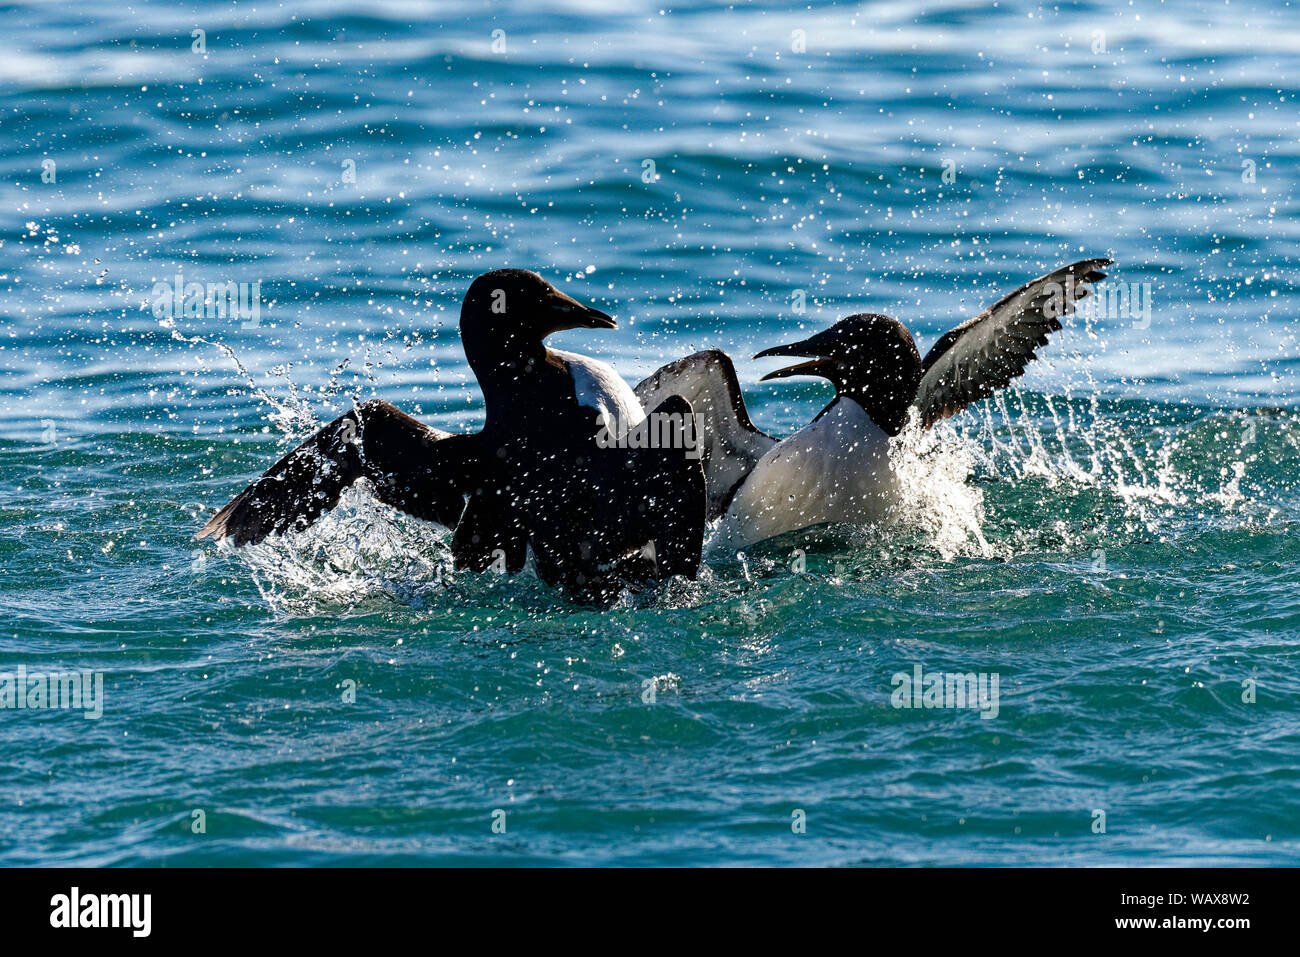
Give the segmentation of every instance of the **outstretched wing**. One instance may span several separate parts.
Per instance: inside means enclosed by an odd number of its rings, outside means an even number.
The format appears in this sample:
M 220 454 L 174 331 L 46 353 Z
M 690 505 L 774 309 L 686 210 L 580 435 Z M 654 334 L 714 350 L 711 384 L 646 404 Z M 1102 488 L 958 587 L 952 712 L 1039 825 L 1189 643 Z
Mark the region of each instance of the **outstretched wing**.
M 712 521 L 724 513 L 735 491 L 764 453 L 776 443 L 775 439 L 757 429 L 749 418 L 732 361 L 726 353 L 719 350 L 705 350 L 665 365 L 635 387 L 635 393 L 645 409 L 654 409 L 671 396 L 679 395 L 687 401 L 695 414 L 703 415 L 702 452 L 707 494 L 707 520 Z
M 1062 329 L 1060 317 L 1074 311 L 1077 302 L 1089 294 L 1090 284 L 1106 277 L 1102 269 L 1112 263 L 1110 259 L 1094 258 L 1065 266 L 1022 286 L 985 311 L 943 335 L 924 358 L 922 375 L 913 404 L 919 411 L 924 429 L 1001 389 L 1023 373 L 1028 363 L 1036 358 L 1036 350 L 1047 343 L 1049 333 Z
M 424 425 L 384 401 L 371 400 L 333 421 L 279 461 L 220 510 L 198 532 L 195 538 L 231 539 L 236 546 L 260 542 L 270 534 L 308 527 L 322 514 L 334 507 L 343 491 L 361 477 L 371 480 L 377 497 L 393 507 L 426 520 L 453 527 L 464 507 L 464 497 L 471 487 L 477 463 L 477 436 L 447 433 Z

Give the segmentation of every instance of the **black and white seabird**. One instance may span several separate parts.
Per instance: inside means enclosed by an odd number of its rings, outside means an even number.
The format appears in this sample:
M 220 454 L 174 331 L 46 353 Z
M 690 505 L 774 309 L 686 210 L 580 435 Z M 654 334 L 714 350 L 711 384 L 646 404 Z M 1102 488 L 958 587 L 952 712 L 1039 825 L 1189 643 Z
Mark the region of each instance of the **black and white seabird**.
M 690 441 L 666 442 L 655 448 L 604 447 L 595 440 L 603 425 L 615 421 L 625 430 L 647 418 L 635 394 L 609 365 L 584 356 L 547 348 L 543 340 L 557 331 L 579 328 L 616 329 L 614 319 L 565 295 L 532 271 L 505 268 L 477 277 L 465 296 L 459 321 L 463 348 L 485 398 L 485 424 L 478 434 L 452 434 L 422 424 L 386 402 L 370 399 L 327 425 L 276 464 L 211 518 L 195 537 L 229 538 L 236 546 L 259 542 L 272 534 L 305 528 L 336 504 L 344 489 L 365 477 L 380 500 L 408 514 L 453 528 L 452 551 L 457 569 L 480 571 L 496 566 L 513 574 L 523 569 L 530 549 L 540 578 L 582 601 L 608 602 L 628 578 L 694 577 L 698 571 L 705 520 L 705 483 L 700 461 L 690 455 Z M 693 411 L 683 398 L 667 395 L 653 410 L 673 425 Z
M 733 551 L 784 533 L 826 523 L 872 523 L 881 520 L 897 502 L 899 486 L 889 455 L 889 440 L 900 433 L 913 415 L 922 430 L 1003 388 L 1020 375 L 1079 300 L 1089 294 L 1089 284 L 1103 279 L 1110 260 L 1098 258 L 1067 265 L 1024 285 L 972 319 L 945 333 L 922 360 L 910 331 L 898 320 L 879 314 L 856 314 L 807 340 L 762 351 L 754 357 L 793 356 L 809 360 L 765 375 L 762 380 L 812 374 L 830 380 L 837 390 L 833 401 L 807 426 L 781 442 L 757 429 L 749 419 L 730 358 L 718 349 L 701 352 L 665 366 L 637 386 L 636 393 L 644 404 L 670 394 L 682 395 L 704 419 L 703 459 L 706 473 L 709 521 L 722 518 L 709 551 Z

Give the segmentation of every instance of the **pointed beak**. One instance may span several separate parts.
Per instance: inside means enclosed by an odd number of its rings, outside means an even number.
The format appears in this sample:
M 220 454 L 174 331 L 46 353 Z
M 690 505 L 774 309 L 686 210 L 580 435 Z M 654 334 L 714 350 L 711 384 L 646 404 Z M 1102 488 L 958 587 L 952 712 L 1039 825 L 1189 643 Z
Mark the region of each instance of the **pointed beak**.
M 552 323 L 551 332 L 555 332 L 578 328 L 607 329 L 613 330 L 619 328 L 614 319 L 605 313 L 582 304 L 559 290 L 554 290 L 547 302 L 547 314 Z
M 759 381 L 763 381 L 801 375 L 824 375 L 823 370 L 833 364 L 833 360 L 823 355 L 816 341 L 818 337 L 815 337 L 787 345 L 773 347 L 760 352 L 752 358 L 757 359 L 776 356 L 810 357 L 810 361 L 805 362 L 771 372 L 761 377 Z
M 780 378 L 803 375 L 824 375 L 823 370 L 832 365 L 834 360 L 820 358 L 817 358 L 771 372 L 761 377 L 759 381 L 767 381 Z M 772 353 L 760 353 L 763 355 Z

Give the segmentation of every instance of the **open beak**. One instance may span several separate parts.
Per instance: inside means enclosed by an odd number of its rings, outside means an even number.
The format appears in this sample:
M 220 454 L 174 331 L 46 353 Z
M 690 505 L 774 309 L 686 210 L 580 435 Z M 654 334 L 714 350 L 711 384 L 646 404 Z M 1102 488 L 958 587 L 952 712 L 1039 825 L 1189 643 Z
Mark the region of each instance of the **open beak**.
M 832 365 L 835 361 L 822 355 L 815 337 L 788 345 L 773 347 L 762 351 L 755 355 L 754 359 L 776 356 L 811 357 L 808 361 L 771 372 L 761 377 L 759 381 L 763 381 L 801 375 L 824 375 L 822 370 Z
M 559 290 L 554 290 L 547 301 L 548 314 L 553 323 L 551 333 L 575 328 L 618 329 L 617 324 L 614 319 L 605 313 L 582 304 Z

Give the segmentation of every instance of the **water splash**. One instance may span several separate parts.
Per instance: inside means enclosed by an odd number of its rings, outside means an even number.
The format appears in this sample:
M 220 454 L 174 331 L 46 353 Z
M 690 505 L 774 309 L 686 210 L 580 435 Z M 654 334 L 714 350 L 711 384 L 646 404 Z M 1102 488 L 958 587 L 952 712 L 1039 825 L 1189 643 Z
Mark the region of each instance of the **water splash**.
M 890 461 L 899 483 L 899 501 L 890 515 L 892 525 L 913 528 L 927 548 L 934 549 L 945 561 L 958 557 L 992 557 L 992 549 L 983 533 L 984 517 L 983 492 L 969 481 L 974 469 L 976 450 L 970 442 L 962 440 L 947 424 L 942 423 L 933 429 L 923 431 L 910 425 L 890 446 Z
M 835 550 L 833 578 L 842 584 L 961 558 L 983 560 L 1044 552 L 1072 553 L 1142 541 L 1175 539 L 1183 528 L 1209 518 L 1229 526 L 1272 520 L 1284 490 L 1260 485 L 1251 468 L 1261 460 L 1293 453 L 1299 436 L 1294 416 L 1274 409 L 1231 413 L 1067 395 L 1055 397 L 1009 389 L 973 410 L 924 432 L 909 426 L 891 446 L 890 458 L 899 481 L 900 499 L 879 527 L 829 526 L 802 530 L 750 549 L 740 562 L 707 551 L 700 581 L 665 586 L 623 599 L 620 609 L 696 607 L 721 600 L 733 591 L 764 587 L 789 564 L 782 552 L 796 546 Z M 345 493 L 338 506 L 308 530 L 240 551 L 266 603 L 285 612 L 339 604 L 350 606 L 378 596 L 415 606 L 475 599 L 487 576 L 453 575 L 447 531 L 406 516 L 377 501 L 363 482 Z M 553 604 L 559 599 L 531 574 L 492 597 L 495 602 L 518 599 Z
M 418 606 L 443 595 L 453 575 L 448 533 L 437 526 L 404 515 L 377 501 L 367 486 L 361 483 L 343 492 L 338 505 L 305 531 L 269 538 L 264 542 L 239 549 L 237 554 L 249 570 L 263 599 L 277 611 L 292 612 L 339 604 L 351 607 L 375 597 L 387 597 L 404 604 Z

